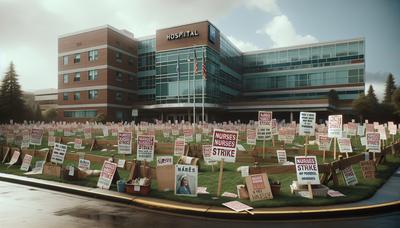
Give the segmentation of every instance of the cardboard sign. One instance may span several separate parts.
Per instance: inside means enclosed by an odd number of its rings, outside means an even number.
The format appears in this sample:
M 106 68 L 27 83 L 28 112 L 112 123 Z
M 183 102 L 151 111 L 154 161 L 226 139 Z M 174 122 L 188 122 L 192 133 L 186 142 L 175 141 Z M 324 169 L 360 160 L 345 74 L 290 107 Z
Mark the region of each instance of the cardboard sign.
M 9 165 L 9 167 L 17 163 L 20 155 L 20 152 L 18 151 L 14 151 L 14 152 L 9 162 L 5 164 Z
M 373 179 L 375 178 L 375 174 L 376 170 L 375 163 L 373 160 L 370 160 L 366 161 L 360 161 L 360 165 L 362 172 L 364 178 L 367 179 Z
M 287 159 L 286 150 L 278 150 L 276 151 L 277 155 L 278 163 L 283 163 L 287 162 Z
M 183 131 L 184 138 L 186 142 L 192 142 L 193 140 L 193 128 L 184 128 Z
M 21 144 L 21 149 L 28 148 L 29 148 L 30 142 L 30 138 L 29 133 L 27 134 L 23 134 Z
M 108 127 L 104 127 L 103 126 L 102 131 L 104 137 L 108 137 L 109 136 L 109 132 Z
M 198 134 L 200 133 L 196 134 L 196 143 L 200 143 L 202 140 L 202 134 Z
M 33 128 L 31 131 L 30 142 L 30 144 L 35 145 L 41 145 L 42 141 L 43 131 L 42 129 L 37 129 Z
M 367 145 L 367 141 L 366 137 L 360 137 L 360 142 L 362 146 L 366 146 Z
M 270 128 L 266 128 L 258 127 L 257 130 L 256 137 L 257 135 L 256 139 L 259 140 L 271 140 L 272 138 L 272 132 Z
M 236 159 L 236 149 L 238 138 L 238 132 L 236 131 L 227 131 L 218 129 L 214 129 L 213 135 L 212 146 L 211 159 L 215 161 L 219 161 L 224 160 L 224 162 L 234 163 Z
M 350 123 L 348 123 L 347 126 L 347 135 L 351 136 L 355 136 L 357 133 L 357 124 L 352 122 Z
M 80 159 L 79 158 L 78 168 L 82 170 L 90 170 L 90 164 L 91 164 L 90 160 Z
M 318 170 L 318 166 L 316 156 L 296 156 L 295 159 L 296 172 L 297 176 L 297 180 L 298 184 L 302 185 L 315 184 L 320 184 L 319 174 Z
M 117 167 L 120 168 L 124 168 L 125 166 L 126 160 L 124 159 L 118 159 Z
M 342 173 L 347 186 L 356 185 L 358 182 L 357 178 L 352 167 L 353 166 L 349 166 L 342 170 Z
M 28 171 L 31 164 L 32 159 L 33 157 L 31 155 L 27 154 L 25 154 L 22 164 L 20 168 L 20 170 L 24 171 Z
M 67 152 L 67 145 L 62 144 L 58 143 L 55 143 L 51 158 L 51 162 L 53 162 L 57 164 L 62 164 L 64 160 L 66 152 Z
M 197 196 L 198 174 L 198 168 L 197 166 L 189 165 L 181 165 L 177 164 L 176 166 L 175 164 L 175 192 L 174 190 L 175 195 L 190 196 Z
M 138 135 L 137 140 L 137 160 L 142 161 L 149 161 L 149 162 L 153 161 L 154 157 L 154 146 L 155 136 L 153 135 Z
M 121 154 L 131 154 L 132 152 L 132 132 L 118 132 L 118 153 Z
M 270 185 L 268 181 L 268 178 L 266 173 L 261 173 L 263 174 L 256 174 L 248 176 L 245 178 L 248 191 L 250 199 L 250 201 L 257 201 L 269 199 L 273 199 L 273 195 L 272 194 Z
M 237 212 L 248 211 L 253 209 L 255 209 L 251 207 L 238 201 L 232 201 L 228 202 L 221 204 Z
M 175 141 L 174 148 L 174 156 L 183 156 L 185 152 L 185 139 L 179 138 L 178 137 Z
M 81 149 L 82 149 L 82 139 L 78 138 L 75 138 L 74 143 L 74 149 L 78 149 L 76 150 Z
M 329 115 L 328 120 L 328 137 L 333 138 L 340 138 L 342 135 L 342 115 Z
M 173 156 L 157 156 L 157 166 L 160 166 L 173 165 Z
M 56 140 L 55 136 L 48 136 L 48 145 L 49 147 L 54 146 L 55 140 Z
M 32 171 L 25 173 L 25 175 L 30 175 L 41 174 L 43 173 L 43 169 L 45 164 L 45 161 L 36 161 L 35 166 L 32 170 Z
M 100 175 L 96 186 L 102 189 L 109 189 L 111 185 L 115 173 L 117 168 L 117 164 L 108 161 L 104 161 Z
M 366 136 L 366 149 L 367 149 L 371 152 L 376 152 L 380 153 L 381 151 L 381 146 L 380 133 L 375 132 L 373 133 L 367 133 Z
M 247 144 L 250 145 L 256 145 L 257 131 L 254 129 L 247 129 Z
M 315 125 L 316 117 L 316 113 L 312 112 L 300 112 L 300 118 L 299 131 L 299 135 L 304 136 L 314 136 L 315 132 Z
M 378 131 L 380 135 L 380 139 L 383 140 L 387 140 L 387 136 L 386 131 L 384 127 L 380 127 L 378 130 Z
M 319 150 L 329 151 L 331 146 L 331 142 L 333 140 L 326 135 L 319 135 Z
M 366 124 L 366 133 L 370 133 L 375 132 L 375 129 L 373 124 Z
M 268 111 L 259 111 L 258 114 L 258 126 L 262 128 L 271 128 L 272 126 L 272 112 Z
M 357 135 L 362 136 L 366 135 L 365 134 L 365 126 L 361 125 L 358 125 L 357 130 Z
M 211 157 L 212 146 L 210 145 L 202 145 L 202 150 L 204 161 L 206 165 L 216 165 L 217 163 L 217 161 L 212 160 Z
M 68 169 L 69 170 L 68 175 L 70 176 L 74 176 L 75 169 L 74 166 L 69 166 Z
M 91 133 L 91 129 L 89 126 L 88 128 L 84 128 L 84 138 L 87 139 L 91 139 L 92 135 Z
M 339 147 L 339 151 L 342 153 L 351 153 L 353 152 L 351 144 L 351 140 L 348 138 L 338 138 L 337 140 Z

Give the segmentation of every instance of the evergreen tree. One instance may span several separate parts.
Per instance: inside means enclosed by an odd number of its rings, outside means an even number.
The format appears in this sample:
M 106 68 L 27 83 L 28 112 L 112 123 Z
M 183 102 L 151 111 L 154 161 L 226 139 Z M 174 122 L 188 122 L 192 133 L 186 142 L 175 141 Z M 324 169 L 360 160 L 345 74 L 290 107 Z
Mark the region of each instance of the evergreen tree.
M 352 106 L 353 109 L 360 118 L 360 122 L 364 122 L 363 121 L 364 118 L 369 116 L 369 115 L 373 110 L 372 111 L 373 107 L 371 103 L 370 103 L 368 99 L 363 92 L 358 98 L 353 101 Z
M 24 101 L 22 98 L 22 93 L 21 88 L 18 82 L 17 76 L 13 62 L 11 62 L 9 68 L 4 77 L 2 81 L 0 92 L 0 121 L 7 122 L 11 119 L 15 121 L 22 121 L 24 117 L 25 111 L 26 109 Z
M 370 85 L 368 91 L 367 96 L 366 96 L 371 105 L 373 105 L 373 107 L 377 107 L 375 106 L 378 105 L 378 100 L 372 85 Z
M 386 83 L 385 91 L 384 96 L 383 103 L 392 103 L 392 97 L 396 88 L 395 81 L 393 75 L 390 73 L 387 78 Z

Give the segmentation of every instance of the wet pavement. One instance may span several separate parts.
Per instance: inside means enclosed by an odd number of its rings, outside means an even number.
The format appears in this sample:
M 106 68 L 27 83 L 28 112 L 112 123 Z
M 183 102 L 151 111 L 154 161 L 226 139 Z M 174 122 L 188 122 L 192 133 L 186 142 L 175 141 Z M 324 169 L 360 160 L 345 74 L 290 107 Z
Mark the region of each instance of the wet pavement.
M 55 227 L 59 228 L 64 227 L 144 227 L 148 228 L 157 227 L 175 227 L 173 228 L 188 227 L 193 228 L 200 227 L 204 228 L 217 227 L 228 227 L 232 228 L 241 227 L 278 227 L 282 228 L 289 227 L 348 227 L 352 226 L 367 227 L 399 227 L 400 223 L 400 212 L 395 212 L 376 216 L 339 219 L 315 220 L 287 221 L 245 221 L 214 219 L 179 215 L 162 212 L 154 211 L 133 206 L 74 195 L 5 182 L 0 182 L 0 227 L 42 227 Z

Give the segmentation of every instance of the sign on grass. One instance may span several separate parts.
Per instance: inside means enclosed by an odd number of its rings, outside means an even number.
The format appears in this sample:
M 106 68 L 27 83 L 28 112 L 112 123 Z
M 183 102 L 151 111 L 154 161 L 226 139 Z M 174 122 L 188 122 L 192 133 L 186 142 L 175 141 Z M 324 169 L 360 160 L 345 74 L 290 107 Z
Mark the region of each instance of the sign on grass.
M 54 146 L 55 140 L 56 140 L 55 136 L 48 136 L 48 146 Z
M 30 142 L 30 144 L 35 145 L 41 145 L 42 141 L 43 131 L 43 129 L 37 129 L 33 128 L 31 131 Z
M 300 112 L 300 116 L 299 133 L 300 136 L 314 136 L 315 132 L 315 125 L 316 117 L 316 113 L 312 112 Z
M 248 176 L 245 178 L 248 191 L 250 199 L 250 201 L 257 201 L 269 199 L 273 199 L 271 188 L 268 179 L 266 172 L 261 174 L 256 174 Z
M 339 138 L 337 139 L 339 147 L 339 151 L 342 153 L 352 153 L 353 151 L 352 152 L 351 140 L 348 138 Z
M 272 112 L 268 111 L 259 111 L 258 114 L 258 123 L 259 127 L 264 128 L 271 128 L 272 126 Z
M 180 156 L 184 155 L 185 151 L 185 139 L 183 138 L 178 138 L 175 140 L 174 149 L 174 156 Z
M 372 133 L 367 133 L 366 136 L 366 149 L 370 151 L 371 152 L 376 152 L 380 153 L 381 152 L 381 148 L 380 133 L 376 132 Z
M 198 168 L 197 166 L 189 165 L 182 165 L 178 164 L 176 165 L 175 166 L 175 193 L 176 195 L 189 196 L 197 196 L 198 174 Z
M 256 143 L 257 131 L 254 129 L 247 129 L 247 144 L 250 145 L 256 145 Z
M 328 137 L 333 138 L 340 138 L 342 135 L 342 115 L 329 115 L 328 120 Z
M 320 184 L 319 174 L 318 170 L 318 166 L 316 156 L 296 156 L 295 159 L 296 172 L 297 176 L 297 180 L 300 185 L 315 184 Z
M 236 159 L 236 149 L 238 138 L 238 132 L 236 131 L 227 131 L 218 129 L 214 129 L 213 135 L 211 159 L 215 161 L 219 161 L 223 160 L 226 162 L 234 163 Z
M 115 173 L 117 168 L 117 164 L 108 161 L 104 161 L 100 175 L 96 186 L 102 189 L 109 189 L 111 185 Z
M 160 166 L 173 165 L 173 156 L 157 156 L 156 161 L 157 159 L 157 166 Z
M 153 161 L 154 157 L 154 150 L 155 136 L 153 135 L 139 135 L 137 138 L 137 160 L 142 161 L 149 161 L 149 162 Z
M 74 143 L 74 149 L 82 149 L 82 139 L 78 138 L 75 138 Z
M 217 163 L 217 161 L 212 160 L 211 157 L 212 146 L 210 145 L 202 145 L 202 150 L 204 161 L 206 165 L 216 165 Z
M 131 154 L 132 152 L 132 132 L 118 132 L 118 153 L 121 154 Z
M 278 163 L 283 163 L 287 162 L 287 159 L 286 150 L 278 150 L 276 151 L 277 155 Z
M 90 170 L 90 160 L 80 159 L 79 158 L 78 168 L 82 170 Z
M 22 164 L 20 168 L 20 170 L 24 171 L 28 171 L 31 164 L 32 158 L 32 156 L 28 154 L 25 154 Z
M 66 152 L 67 152 L 67 145 L 62 144 L 58 143 L 55 143 L 51 158 L 51 162 L 53 162 L 57 164 L 62 164 L 64 160 Z
M 328 151 L 330 150 L 331 144 L 331 140 L 333 140 L 326 135 L 319 135 L 319 150 Z
M 352 167 L 353 166 L 349 166 L 342 170 L 342 173 L 347 186 L 354 185 L 356 185 L 358 182 L 357 178 Z

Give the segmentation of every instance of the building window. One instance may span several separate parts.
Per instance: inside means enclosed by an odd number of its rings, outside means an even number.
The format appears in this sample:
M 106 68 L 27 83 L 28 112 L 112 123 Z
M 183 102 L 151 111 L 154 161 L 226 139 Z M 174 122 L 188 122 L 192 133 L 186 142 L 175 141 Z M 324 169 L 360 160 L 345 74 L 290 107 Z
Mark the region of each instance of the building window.
M 69 93 L 65 92 L 63 94 L 63 100 L 68 100 L 68 94 Z
M 63 77 L 63 81 L 64 83 L 68 83 L 68 74 L 64 74 Z
M 116 52 L 116 61 L 120 63 L 122 62 L 122 53 L 118 52 Z
M 118 101 L 122 101 L 123 97 L 122 92 L 116 92 L 116 100 Z
M 80 54 L 76 54 L 74 58 L 74 63 L 80 63 Z
M 97 111 L 95 110 L 80 110 L 78 111 L 64 111 L 64 117 L 77 118 L 91 118 L 96 117 L 97 113 Z
M 74 80 L 75 82 L 80 81 L 80 74 L 78 71 L 76 74 L 75 72 Z
M 88 98 L 89 100 L 93 100 L 97 99 L 98 95 L 98 90 L 89 90 L 88 93 Z
M 116 111 L 116 119 L 118 120 L 122 120 L 123 118 L 123 112 L 121 111 Z
M 90 70 L 88 73 L 88 80 L 96 80 L 98 76 L 98 71 L 96 70 Z
M 75 92 L 74 95 L 74 100 L 80 100 L 80 92 Z
M 134 65 L 134 62 L 133 57 L 128 57 L 128 64 L 130 65 Z
M 90 52 L 89 50 L 88 56 L 88 60 L 90 61 L 94 61 L 98 59 L 98 50 L 91 50 Z
M 123 74 L 122 73 L 117 71 L 116 74 L 116 80 L 119 81 L 123 81 Z
M 68 56 L 64 56 L 63 59 L 63 64 L 66 65 L 68 64 Z

